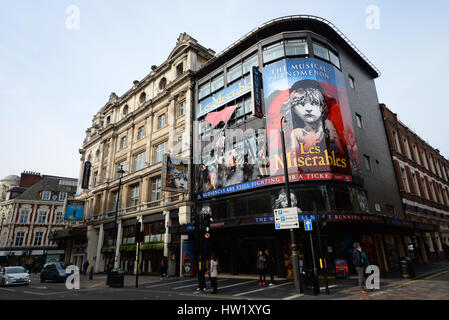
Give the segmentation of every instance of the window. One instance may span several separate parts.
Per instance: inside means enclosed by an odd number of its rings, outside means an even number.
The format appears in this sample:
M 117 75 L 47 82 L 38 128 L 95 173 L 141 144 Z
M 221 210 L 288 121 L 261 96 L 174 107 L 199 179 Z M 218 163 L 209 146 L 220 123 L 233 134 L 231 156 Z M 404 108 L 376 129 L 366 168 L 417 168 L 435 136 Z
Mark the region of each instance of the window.
M 183 151 L 183 139 L 184 133 L 182 133 L 178 136 L 177 143 L 177 153 L 182 153 Z
M 178 77 L 183 74 L 184 70 L 183 69 L 183 64 L 182 62 L 178 64 L 176 68 L 177 77 Z
M 395 131 L 391 132 L 393 133 L 393 141 L 396 152 L 397 150 L 400 154 L 401 152 L 401 150 L 398 137 L 397 133 Z
M 137 135 L 137 140 L 139 140 L 143 138 L 145 134 L 144 126 L 142 126 L 138 128 Z
M 45 224 L 46 222 L 47 212 L 42 211 L 40 212 L 39 213 L 38 218 L 38 222 L 36 223 L 41 224 Z
M 28 222 L 29 212 L 28 210 L 21 210 L 20 213 L 19 220 L 19 224 L 26 224 Z
M 107 125 L 110 124 L 111 120 L 111 116 L 108 116 L 106 120 L 106 123 Z
M 36 246 L 40 246 L 42 242 L 43 234 L 43 232 L 36 232 L 35 235 L 33 245 Z
M 117 203 L 118 191 L 114 191 L 113 193 L 112 191 L 112 205 L 110 209 L 112 210 L 116 210 L 115 209 L 117 205 Z M 119 203 L 119 207 L 120 209 L 120 205 Z
M 128 105 L 125 105 L 122 112 L 123 116 L 126 116 L 128 113 L 129 109 Z
M 56 215 L 55 223 L 58 224 L 62 223 L 63 221 L 63 212 L 57 212 Z
M 356 89 L 355 80 L 351 75 L 348 75 L 349 83 L 351 88 L 355 90 Z
M 431 171 L 434 173 L 436 173 L 435 170 L 435 169 L 432 157 L 430 155 L 428 158 L 428 161 L 430 164 Z
M 200 100 L 205 97 L 209 95 L 211 91 L 210 90 L 210 82 L 207 82 L 200 86 L 199 85 L 198 92 L 198 99 Z
M 293 39 L 291 40 L 286 40 L 285 43 L 285 48 L 286 56 L 296 56 L 300 55 L 301 56 L 306 55 L 308 54 L 308 50 L 307 43 L 306 39 Z
M 425 180 L 423 176 L 421 176 L 421 184 L 425 194 L 425 198 L 429 200 L 430 200 L 428 191 L 427 188 L 427 184 L 426 186 Z
M 339 57 L 331 50 L 329 50 L 330 62 L 338 68 L 340 69 L 340 64 Z
M 406 137 L 403 138 L 403 139 L 405 151 L 408 158 L 411 158 L 410 150 L 409 148 L 408 141 Z
M 122 149 L 126 147 L 127 142 L 127 138 L 128 137 L 124 136 L 120 138 L 120 149 Z
M 212 77 L 211 84 L 211 92 L 214 92 L 224 87 L 224 78 L 223 74 L 221 74 L 217 76 L 213 78 Z
M 279 42 L 275 43 L 265 47 L 262 50 L 263 60 L 265 64 L 272 61 L 282 57 L 284 56 L 284 51 L 283 40 Z
M 168 151 L 168 142 L 164 142 L 156 146 L 155 151 L 155 159 L 154 163 L 158 163 L 163 161 L 164 154 L 165 155 Z
M 389 206 L 387 203 L 386 208 L 387 213 L 388 213 L 394 216 L 395 214 L 395 210 L 394 206 L 390 205 Z
M 406 192 L 410 192 L 410 188 L 409 188 L 407 176 L 405 170 L 406 169 L 402 167 L 400 168 L 401 172 L 401 177 L 403 181 L 403 185 Z
M 24 232 L 17 232 L 15 242 L 15 246 L 22 246 L 24 241 Z
M 67 197 L 67 192 L 59 192 L 59 201 L 64 201 Z
M 419 156 L 418 150 L 416 145 L 413 145 L 413 149 L 415 157 L 416 162 L 420 165 L 421 165 L 420 159 Z
M 180 103 L 179 102 L 178 109 L 178 114 L 177 112 L 178 117 L 180 117 L 184 115 L 185 115 L 186 109 L 186 102 L 184 101 Z
M 158 129 L 160 129 L 166 126 L 166 116 L 167 115 L 163 114 L 158 117 Z
M 51 192 L 49 191 L 43 191 L 42 196 L 42 200 L 50 200 Z
M 145 165 L 145 151 L 136 155 L 135 154 L 134 161 L 134 171 L 137 171 L 143 169 Z
M 119 162 L 117 165 L 115 173 L 116 173 L 116 177 L 117 179 L 120 178 L 120 174 L 117 172 L 121 169 L 119 168 L 122 168 L 122 170 L 126 170 L 126 160 L 122 160 L 124 161 Z
M 356 112 L 356 117 L 357 125 L 359 128 L 363 128 L 363 125 L 362 116 L 357 113 Z
M 429 169 L 428 166 L 427 160 L 424 150 L 422 153 L 422 158 L 424 163 L 424 167 L 427 169 Z
M 366 155 L 364 155 L 364 160 L 366 169 L 370 171 L 372 171 L 372 165 L 371 167 L 370 157 Z
M 130 196 L 130 206 L 137 206 L 139 202 L 139 184 L 137 184 L 132 186 L 131 185 Z
M 245 74 L 249 72 L 253 66 L 259 67 L 258 58 L 258 54 L 256 53 L 249 57 L 245 58 L 242 63 L 243 74 Z
M 329 56 L 329 52 L 328 49 L 324 46 L 315 42 L 313 42 L 313 45 L 314 55 L 328 61 L 330 60 Z
M 432 181 L 430 181 L 430 187 L 432 196 L 432 200 L 436 202 L 437 202 L 437 200 L 434 188 Z
M 420 192 L 418 183 L 417 178 L 415 174 L 416 173 L 412 173 L 412 177 L 414 186 L 415 192 L 416 195 L 420 196 Z
M 167 81 L 165 77 L 164 77 L 160 80 L 159 85 L 159 90 L 164 90 L 166 87 Z
M 152 192 L 151 201 L 156 201 L 161 199 L 161 178 L 154 178 L 152 182 Z
M 97 183 L 98 173 L 97 171 L 93 173 L 92 182 L 92 187 L 95 187 Z
M 242 65 L 241 63 L 237 63 L 237 64 L 227 69 L 227 82 L 229 83 L 241 77 L 242 75 Z

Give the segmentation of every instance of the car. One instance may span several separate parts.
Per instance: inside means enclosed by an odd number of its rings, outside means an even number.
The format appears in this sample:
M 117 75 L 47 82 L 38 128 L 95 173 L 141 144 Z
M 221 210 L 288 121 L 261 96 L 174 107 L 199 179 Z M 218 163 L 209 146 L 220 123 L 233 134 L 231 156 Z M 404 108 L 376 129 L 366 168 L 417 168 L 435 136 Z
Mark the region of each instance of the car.
M 40 282 L 43 283 L 48 280 L 51 280 L 57 282 L 64 282 L 70 274 L 70 272 L 66 271 L 67 263 L 59 262 L 49 262 L 51 263 L 46 263 L 40 274 Z
M 0 285 L 3 286 L 22 284 L 29 285 L 31 281 L 30 280 L 30 276 L 28 270 L 27 271 L 24 267 L 18 266 L 12 266 L 8 267 L 3 267 L 0 271 Z

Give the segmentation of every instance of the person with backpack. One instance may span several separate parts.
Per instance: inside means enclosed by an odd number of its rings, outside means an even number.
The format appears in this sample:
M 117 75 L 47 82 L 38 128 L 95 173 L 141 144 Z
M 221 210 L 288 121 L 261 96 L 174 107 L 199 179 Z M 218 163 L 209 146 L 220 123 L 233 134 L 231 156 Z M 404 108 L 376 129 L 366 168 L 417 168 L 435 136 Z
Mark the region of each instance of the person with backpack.
M 359 243 L 355 242 L 353 246 L 354 247 L 353 252 L 353 264 L 357 271 L 358 275 L 358 282 L 359 286 L 361 289 L 361 293 L 365 294 L 369 293 L 365 290 L 365 274 L 364 276 L 366 261 L 365 263 L 363 257 L 362 253 L 362 249 Z

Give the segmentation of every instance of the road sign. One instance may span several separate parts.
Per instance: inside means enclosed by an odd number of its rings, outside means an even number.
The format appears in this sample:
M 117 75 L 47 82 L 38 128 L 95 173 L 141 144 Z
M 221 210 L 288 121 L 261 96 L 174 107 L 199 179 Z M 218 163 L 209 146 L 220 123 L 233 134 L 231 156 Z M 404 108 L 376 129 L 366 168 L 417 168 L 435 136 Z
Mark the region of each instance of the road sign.
M 291 207 L 289 208 L 275 209 L 274 211 L 274 215 L 275 229 L 277 230 L 286 229 L 299 228 L 299 225 L 297 209 L 296 207 Z
M 304 222 L 304 227 L 305 231 L 312 231 L 312 220 L 310 219 L 305 219 Z

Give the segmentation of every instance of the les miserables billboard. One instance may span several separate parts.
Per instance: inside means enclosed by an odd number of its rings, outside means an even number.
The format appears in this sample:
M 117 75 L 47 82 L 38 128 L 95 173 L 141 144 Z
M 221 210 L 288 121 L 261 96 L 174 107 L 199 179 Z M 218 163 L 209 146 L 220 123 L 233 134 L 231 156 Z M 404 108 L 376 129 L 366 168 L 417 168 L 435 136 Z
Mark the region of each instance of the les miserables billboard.
M 224 156 L 221 160 L 217 157 L 208 159 L 206 153 L 203 158 L 207 160 L 200 166 L 197 184 L 198 200 L 219 195 L 267 185 L 284 183 L 283 174 L 283 157 L 280 133 L 282 116 L 286 121 L 283 125 L 285 135 L 287 163 L 290 181 L 319 180 L 337 180 L 351 182 L 354 176 L 361 176 L 358 152 L 346 90 L 344 77 L 340 70 L 331 64 L 315 58 L 294 58 L 281 60 L 262 68 L 264 107 L 266 119 L 265 134 L 245 138 L 242 150 L 228 150 L 234 157 Z M 225 179 L 226 175 L 220 174 L 220 166 L 224 166 L 223 172 L 229 172 L 228 166 L 232 168 L 230 179 Z M 228 163 L 222 159 L 231 159 Z

